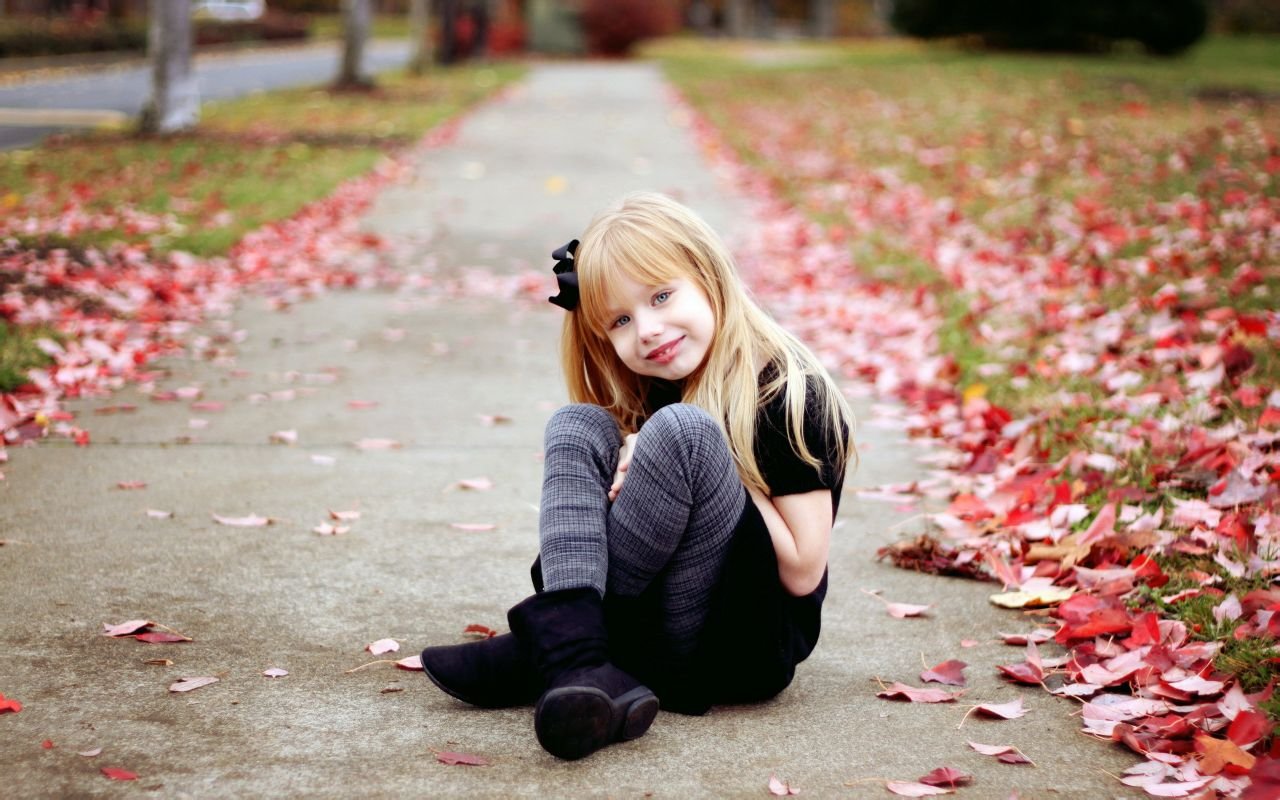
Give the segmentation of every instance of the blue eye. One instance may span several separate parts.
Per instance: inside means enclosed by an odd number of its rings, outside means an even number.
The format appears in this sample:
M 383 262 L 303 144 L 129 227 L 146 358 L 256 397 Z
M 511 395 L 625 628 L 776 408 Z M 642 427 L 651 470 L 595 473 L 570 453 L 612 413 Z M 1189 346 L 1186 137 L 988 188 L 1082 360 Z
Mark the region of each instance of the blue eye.
M 672 292 L 668 290 L 665 290 L 658 293 L 654 296 L 653 300 L 655 304 L 659 304 L 665 302 L 671 296 Z
M 626 315 L 623 315 L 614 320 L 611 326 L 613 328 L 617 328 L 622 326 L 626 324 L 630 321 L 630 317 Z

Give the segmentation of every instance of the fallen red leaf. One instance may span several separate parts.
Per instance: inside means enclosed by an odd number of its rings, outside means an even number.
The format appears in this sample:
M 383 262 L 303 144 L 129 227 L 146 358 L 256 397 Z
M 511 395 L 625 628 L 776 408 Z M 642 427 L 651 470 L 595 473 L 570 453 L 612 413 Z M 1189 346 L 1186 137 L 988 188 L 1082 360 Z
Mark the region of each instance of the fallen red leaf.
M 920 778 L 919 782 L 931 785 L 955 788 L 972 782 L 972 776 L 952 767 L 939 767 Z
M 482 638 L 492 638 L 497 636 L 497 631 L 484 625 L 472 623 L 466 626 L 464 630 L 464 634 L 477 635 Z
M 906 685 L 899 682 L 895 682 L 877 694 L 878 697 L 895 700 L 905 699 L 911 702 L 932 703 L 953 702 L 964 692 L 950 693 L 941 689 L 917 688 Z
M 104 767 L 99 770 L 104 776 L 112 780 L 125 781 L 137 780 L 137 774 L 120 768 L 108 767 Z
M 192 640 L 184 636 L 168 632 L 160 631 L 149 631 L 134 635 L 133 638 L 148 643 L 156 644 L 190 642 Z
M 23 706 L 17 699 L 7 698 L 0 692 L 0 714 L 5 713 L 16 713 L 21 712 Z
M 1248 774 L 1250 782 L 1241 795 L 1239 800 L 1274 800 L 1280 796 L 1280 759 L 1266 757 L 1259 758 Z
M 55 746 L 53 740 L 47 739 L 42 741 L 41 746 L 43 749 L 53 749 Z
M 966 662 L 952 659 L 945 661 L 921 673 L 920 678 L 923 682 L 936 682 L 948 685 L 964 686 L 966 682 L 962 671 L 968 666 Z
M 436 751 L 435 755 L 438 762 L 448 765 L 481 766 L 485 766 L 490 763 L 483 757 L 471 754 L 448 751 Z
M 1270 734 L 1273 728 L 1273 724 L 1267 716 L 1261 712 L 1250 710 L 1241 710 L 1227 729 L 1227 738 L 1236 744 L 1243 747 L 1257 741 Z

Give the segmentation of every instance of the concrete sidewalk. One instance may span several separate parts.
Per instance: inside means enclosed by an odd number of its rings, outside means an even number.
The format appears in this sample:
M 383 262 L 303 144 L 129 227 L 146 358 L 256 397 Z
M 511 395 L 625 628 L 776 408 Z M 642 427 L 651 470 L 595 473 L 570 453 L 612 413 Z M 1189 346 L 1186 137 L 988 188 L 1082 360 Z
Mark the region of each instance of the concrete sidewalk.
M 332 294 L 276 314 L 248 300 L 225 329 L 246 332 L 234 364 L 171 360 L 162 388 L 202 386 L 204 399 L 227 403 L 220 413 L 152 402 L 135 391 L 74 407 L 95 438 L 89 449 L 50 444 L 14 450 L 0 489 L 0 538 L 21 542 L 0 547 L 0 692 L 25 704 L 22 713 L 0 715 L 0 764 L 6 764 L 3 795 L 14 797 L 390 797 L 395 796 L 762 797 L 772 773 L 813 797 L 888 797 L 875 778 L 911 780 L 947 764 L 977 777 L 961 798 L 1096 798 L 1141 796 L 1111 778 L 1137 759 L 1079 733 L 1072 702 L 1002 683 L 993 665 L 1023 660 L 1021 651 L 993 640 L 996 631 L 1031 630 L 1037 621 L 988 606 L 994 586 L 901 572 L 873 560 L 908 515 L 847 493 L 833 540 L 823 641 L 783 695 L 759 706 L 718 708 L 702 719 L 662 713 L 647 736 L 574 763 L 556 761 L 536 745 L 529 709 L 479 712 L 446 697 L 420 675 L 383 664 L 346 672 L 372 660 L 364 645 L 391 636 L 408 656 L 427 644 L 455 642 L 470 622 L 505 630 L 505 610 L 529 593 L 527 566 L 535 553 L 542 425 L 564 396 L 556 358 L 560 310 L 425 292 Z M 649 188 L 672 192 L 728 234 L 749 221 L 740 202 L 706 170 L 651 65 L 543 65 L 513 92 L 471 115 L 454 143 L 425 154 L 414 183 L 386 191 L 366 224 L 396 242 L 407 270 L 442 279 L 479 265 L 500 273 L 532 265 L 550 269 L 550 249 L 579 234 L 593 211 L 628 189 Z M 858 436 L 862 461 L 847 488 L 920 478 L 919 449 L 891 430 L 865 425 Z M 954 705 L 909 704 L 877 699 L 878 679 L 919 685 L 920 669 L 953 657 L 967 661 L 970 688 Z M 100 636 L 101 624 L 152 619 L 194 638 L 190 644 L 157 645 Z M 970 704 L 1020 697 L 1032 711 L 1014 721 L 963 720 Z M 893 619 L 861 589 L 880 589 L 889 600 L 936 604 L 928 619 Z M 1017 745 L 1037 766 L 1010 766 L 972 751 L 966 742 Z M 361 510 L 345 536 L 321 536 L 310 531 L 332 510 Z M 254 513 L 279 520 L 266 528 L 224 528 L 210 518 Z M 483 755 L 489 767 L 445 766 L 433 750 Z M 166 691 L 178 677 L 209 675 L 222 680 L 184 695 Z M 93 416 L 94 407 L 128 401 L 141 406 L 135 415 Z M 399 440 L 399 450 L 357 450 L 351 443 L 367 437 Z M 117 766 L 139 774 L 137 783 L 109 782 L 98 769 Z M 490 477 L 491 491 L 449 490 L 455 480 Z M 268 444 L 280 430 L 297 430 L 296 445 Z M 491 531 L 455 530 L 454 522 L 494 524 Z M 147 481 L 141 491 L 118 491 L 117 481 Z M 173 519 L 150 519 L 147 508 L 174 511 Z M 371 411 L 348 408 L 351 400 L 378 401 Z M 287 678 L 262 677 L 268 666 L 289 670 Z M 486 425 L 485 414 L 509 417 L 508 424 Z

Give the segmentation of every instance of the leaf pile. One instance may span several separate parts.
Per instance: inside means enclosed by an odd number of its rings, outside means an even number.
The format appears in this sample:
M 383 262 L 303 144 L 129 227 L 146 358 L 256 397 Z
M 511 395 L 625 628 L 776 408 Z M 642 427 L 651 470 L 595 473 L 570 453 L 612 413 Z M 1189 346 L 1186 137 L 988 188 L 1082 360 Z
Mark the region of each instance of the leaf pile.
M 727 70 L 682 79 L 698 110 L 678 96 L 674 101 L 712 161 L 754 201 L 753 225 L 735 252 L 754 290 L 788 328 L 815 347 L 825 362 L 906 408 L 879 421 L 934 443 L 931 480 L 877 489 L 875 500 L 943 503 L 928 533 L 881 551 L 899 566 L 1000 582 L 1003 605 L 1050 606 L 1058 627 L 1049 634 L 1069 654 L 1058 670 L 1037 659 L 1000 668 L 1015 683 L 1041 683 L 1052 672 L 1062 692 L 1083 702 L 1085 731 L 1123 743 L 1151 760 L 1124 781 L 1165 797 L 1204 791 L 1239 797 L 1252 781 L 1273 781 L 1280 749 L 1271 739 L 1280 593 L 1269 588 L 1280 569 L 1280 315 L 1273 309 L 1280 282 L 1280 149 L 1267 111 L 1249 106 L 1181 112 L 1161 97 L 1072 101 L 1059 85 L 1028 79 L 1024 94 L 945 85 L 930 96 L 918 71 L 843 79 L 839 72 Z

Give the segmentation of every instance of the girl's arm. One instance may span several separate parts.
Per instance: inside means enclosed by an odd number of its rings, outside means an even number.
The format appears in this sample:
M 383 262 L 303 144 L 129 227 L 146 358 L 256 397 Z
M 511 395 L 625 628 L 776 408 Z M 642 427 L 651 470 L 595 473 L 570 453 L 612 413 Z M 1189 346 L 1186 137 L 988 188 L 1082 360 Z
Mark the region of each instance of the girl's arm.
M 753 488 L 749 488 L 750 494 L 761 514 L 771 537 L 777 557 L 781 582 L 788 592 L 796 596 L 808 595 L 817 588 L 826 569 L 832 523 L 832 497 L 829 489 L 769 498 Z

